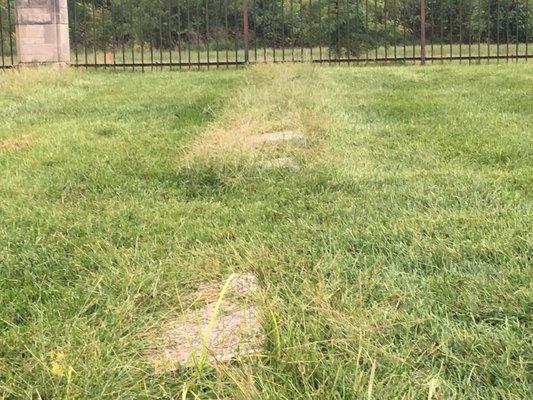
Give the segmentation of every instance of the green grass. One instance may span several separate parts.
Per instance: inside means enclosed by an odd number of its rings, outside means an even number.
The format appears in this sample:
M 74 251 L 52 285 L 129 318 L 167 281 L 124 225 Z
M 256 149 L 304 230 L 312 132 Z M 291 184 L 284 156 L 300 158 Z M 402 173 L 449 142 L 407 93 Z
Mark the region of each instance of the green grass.
M 525 399 L 531 396 L 532 216 L 533 66 L 524 63 L 512 65 L 351 68 L 269 65 L 230 71 L 127 73 L 34 70 L 0 73 L 0 398 L 51 398 L 392 399 Z M 183 370 L 171 375 L 155 375 L 141 354 L 152 345 L 150 332 L 169 316 L 178 315 L 188 294 L 199 282 L 226 277 L 235 270 L 257 273 L 264 289 L 264 325 L 269 339 L 263 355 L 215 369 Z M 237 152 L 215 138 L 296 127 L 310 136 L 307 147 Z M 259 168 L 257 160 L 288 154 L 301 164 L 298 172 Z

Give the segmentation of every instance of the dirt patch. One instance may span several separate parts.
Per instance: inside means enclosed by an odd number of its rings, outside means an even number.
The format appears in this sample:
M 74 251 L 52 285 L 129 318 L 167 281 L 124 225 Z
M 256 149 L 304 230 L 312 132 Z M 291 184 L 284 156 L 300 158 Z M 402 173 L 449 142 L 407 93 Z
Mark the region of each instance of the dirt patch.
M 174 371 L 180 367 L 190 367 L 206 361 L 213 365 L 260 352 L 265 338 L 261 325 L 259 309 L 253 300 L 259 289 L 257 278 L 250 274 L 233 274 L 224 282 L 217 281 L 201 284 L 195 292 L 187 299 L 193 302 L 190 308 L 185 313 L 166 323 L 163 330 L 156 335 L 158 344 L 157 348 L 151 350 L 146 353 L 146 357 L 158 373 Z
M 23 135 L 23 136 L 16 138 L 11 138 L 0 142 L 0 151 L 20 150 L 21 149 L 31 146 L 32 142 L 31 137 L 30 135 Z

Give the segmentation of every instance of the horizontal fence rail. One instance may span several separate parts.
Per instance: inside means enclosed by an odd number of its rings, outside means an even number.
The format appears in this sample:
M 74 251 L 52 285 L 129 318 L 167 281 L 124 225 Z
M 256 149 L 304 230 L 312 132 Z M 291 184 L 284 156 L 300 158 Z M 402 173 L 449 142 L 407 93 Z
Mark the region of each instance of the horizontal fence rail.
M 406 64 L 410 63 L 511 61 L 526 60 L 533 56 L 530 42 L 533 23 L 531 0 L 68 0 L 71 64 L 77 67 L 127 69 L 181 68 L 186 69 L 217 68 L 264 62 L 305 62 L 351 64 L 384 63 Z M 0 0 L 0 67 L 8 68 L 16 64 L 16 55 L 13 0 Z

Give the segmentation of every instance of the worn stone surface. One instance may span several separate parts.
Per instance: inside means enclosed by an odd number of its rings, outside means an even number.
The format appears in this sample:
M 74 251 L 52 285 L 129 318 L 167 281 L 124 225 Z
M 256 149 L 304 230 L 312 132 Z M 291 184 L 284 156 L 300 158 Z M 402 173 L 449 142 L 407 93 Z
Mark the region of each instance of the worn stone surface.
M 257 278 L 252 274 L 231 275 L 223 300 L 219 298 L 225 282 L 212 282 L 200 285 L 197 290 L 188 300 L 193 302 L 191 308 L 183 314 L 165 324 L 165 329 L 157 335 L 158 347 L 147 352 L 146 357 L 152 364 L 157 372 L 167 372 L 175 370 L 179 367 L 189 367 L 195 365 L 202 358 L 212 364 L 229 361 L 236 358 L 260 352 L 264 341 L 264 333 L 261 326 L 259 309 L 253 300 L 259 289 Z M 194 305 L 201 306 L 195 309 Z
M 297 131 L 284 131 L 280 132 L 267 133 L 258 135 L 253 135 L 248 138 L 249 144 L 253 147 L 262 146 L 260 145 L 271 143 L 281 143 L 285 142 L 294 143 L 300 143 L 305 141 L 306 137 L 301 133 Z
M 17 57 L 20 64 L 67 64 L 70 60 L 70 54 L 68 20 L 67 0 L 17 0 L 15 7 Z

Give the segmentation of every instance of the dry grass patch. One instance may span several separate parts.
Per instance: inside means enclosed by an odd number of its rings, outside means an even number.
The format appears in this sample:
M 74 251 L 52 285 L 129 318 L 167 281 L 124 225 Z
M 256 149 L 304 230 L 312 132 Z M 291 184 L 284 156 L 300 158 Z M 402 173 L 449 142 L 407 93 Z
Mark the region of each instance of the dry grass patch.
M 310 87 L 318 88 L 317 67 L 310 65 L 287 65 L 281 66 L 273 65 L 271 66 L 252 67 L 245 71 L 247 83 L 235 97 L 233 102 L 223 115 L 208 128 L 205 133 L 192 144 L 190 156 L 193 160 L 206 161 L 219 161 L 231 159 L 242 159 L 270 158 L 271 149 L 259 149 L 273 132 L 302 132 L 312 143 L 318 132 L 328 126 L 329 117 L 320 95 L 316 94 Z
M 32 145 L 32 139 L 30 135 L 24 135 L 17 138 L 12 138 L 6 139 L 0 142 L 0 152 L 7 151 L 15 150 L 19 150 L 28 147 Z

